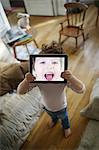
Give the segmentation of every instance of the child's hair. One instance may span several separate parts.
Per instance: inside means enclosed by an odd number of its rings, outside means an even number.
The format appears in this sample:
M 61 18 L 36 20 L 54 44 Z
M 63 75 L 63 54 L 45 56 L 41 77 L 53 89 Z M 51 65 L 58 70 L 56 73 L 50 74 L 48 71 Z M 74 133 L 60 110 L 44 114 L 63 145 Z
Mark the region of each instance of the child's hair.
M 43 44 L 41 49 L 43 50 L 38 54 L 64 54 L 63 49 L 60 44 L 55 41 L 52 41 L 49 45 L 45 44 Z
M 52 41 L 48 46 L 48 44 L 44 44 L 42 45 L 42 49 L 40 53 L 38 54 L 64 54 L 63 49 L 60 44 L 59 45 L 56 41 Z M 33 66 L 34 68 L 35 59 L 34 57 L 33 62 Z M 62 66 L 62 62 L 60 62 L 61 64 Z

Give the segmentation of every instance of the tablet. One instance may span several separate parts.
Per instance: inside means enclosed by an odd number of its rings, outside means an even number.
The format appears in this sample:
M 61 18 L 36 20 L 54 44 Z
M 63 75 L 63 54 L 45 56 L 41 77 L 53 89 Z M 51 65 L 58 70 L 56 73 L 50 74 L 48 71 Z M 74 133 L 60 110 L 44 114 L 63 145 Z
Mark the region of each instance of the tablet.
M 44 55 L 39 54 L 37 55 L 30 55 L 30 73 L 36 77 L 35 81 L 32 82 L 47 83 L 65 83 L 63 82 L 67 83 L 65 82 L 67 81 L 62 78 L 61 77 L 61 73 L 65 71 L 63 70 L 67 70 L 68 64 L 68 56 L 64 54 L 42 54 Z

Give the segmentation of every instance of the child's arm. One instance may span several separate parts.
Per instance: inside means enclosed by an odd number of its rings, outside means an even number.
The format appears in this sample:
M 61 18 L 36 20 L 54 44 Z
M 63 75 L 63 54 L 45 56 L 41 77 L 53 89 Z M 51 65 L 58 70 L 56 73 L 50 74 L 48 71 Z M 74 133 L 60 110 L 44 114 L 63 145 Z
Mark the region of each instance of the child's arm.
M 32 74 L 28 73 L 25 75 L 25 79 L 19 84 L 17 89 L 17 93 L 22 94 L 24 94 L 29 91 L 30 87 L 30 82 L 35 80 L 35 78 Z
M 71 72 L 72 71 L 66 70 L 62 73 L 61 77 L 67 80 L 67 86 L 71 88 L 73 90 L 78 93 L 83 93 L 85 90 L 85 86 L 82 81 L 81 81 L 74 76 Z

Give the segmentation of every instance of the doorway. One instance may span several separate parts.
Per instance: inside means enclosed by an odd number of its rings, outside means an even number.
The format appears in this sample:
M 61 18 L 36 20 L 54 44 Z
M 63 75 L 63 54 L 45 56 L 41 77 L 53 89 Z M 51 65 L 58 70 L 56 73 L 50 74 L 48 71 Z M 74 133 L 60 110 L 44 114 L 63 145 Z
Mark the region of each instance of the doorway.
M 11 7 L 24 7 L 25 9 L 24 0 L 10 0 L 10 3 Z

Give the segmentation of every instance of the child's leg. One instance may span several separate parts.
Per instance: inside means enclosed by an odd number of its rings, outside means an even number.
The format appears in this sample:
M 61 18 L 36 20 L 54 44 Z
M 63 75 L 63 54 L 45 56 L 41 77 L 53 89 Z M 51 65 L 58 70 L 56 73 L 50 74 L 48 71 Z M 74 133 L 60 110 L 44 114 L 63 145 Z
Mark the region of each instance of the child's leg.
M 61 112 L 60 110 L 58 116 L 61 120 L 62 125 L 64 130 L 64 133 L 66 138 L 71 134 L 70 125 L 68 117 L 68 114 L 65 107 L 63 110 L 62 108 Z
M 51 115 L 50 114 L 51 120 L 50 126 L 51 128 L 54 127 L 56 124 L 58 119 L 57 116 Z
M 50 128 L 51 126 L 51 128 L 54 127 L 58 120 L 57 116 L 55 112 L 52 112 L 48 110 L 45 108 L 44 108 L 47 113 L 51 118 Z
M 64 129 L 66 129 L 70 128 L 70 125 L 67 112 L 68 111 L 64 112 L 63 116 L 64 114 L 63 118 L 61 118 L 62 125 Z
M 68 116 L 65 117 L 65 118 L 60 121 L 62 121 L 62 125 L 64 130 L 64 133 L 66 138 L 71 135 L 70 123 L 69 122 Z

